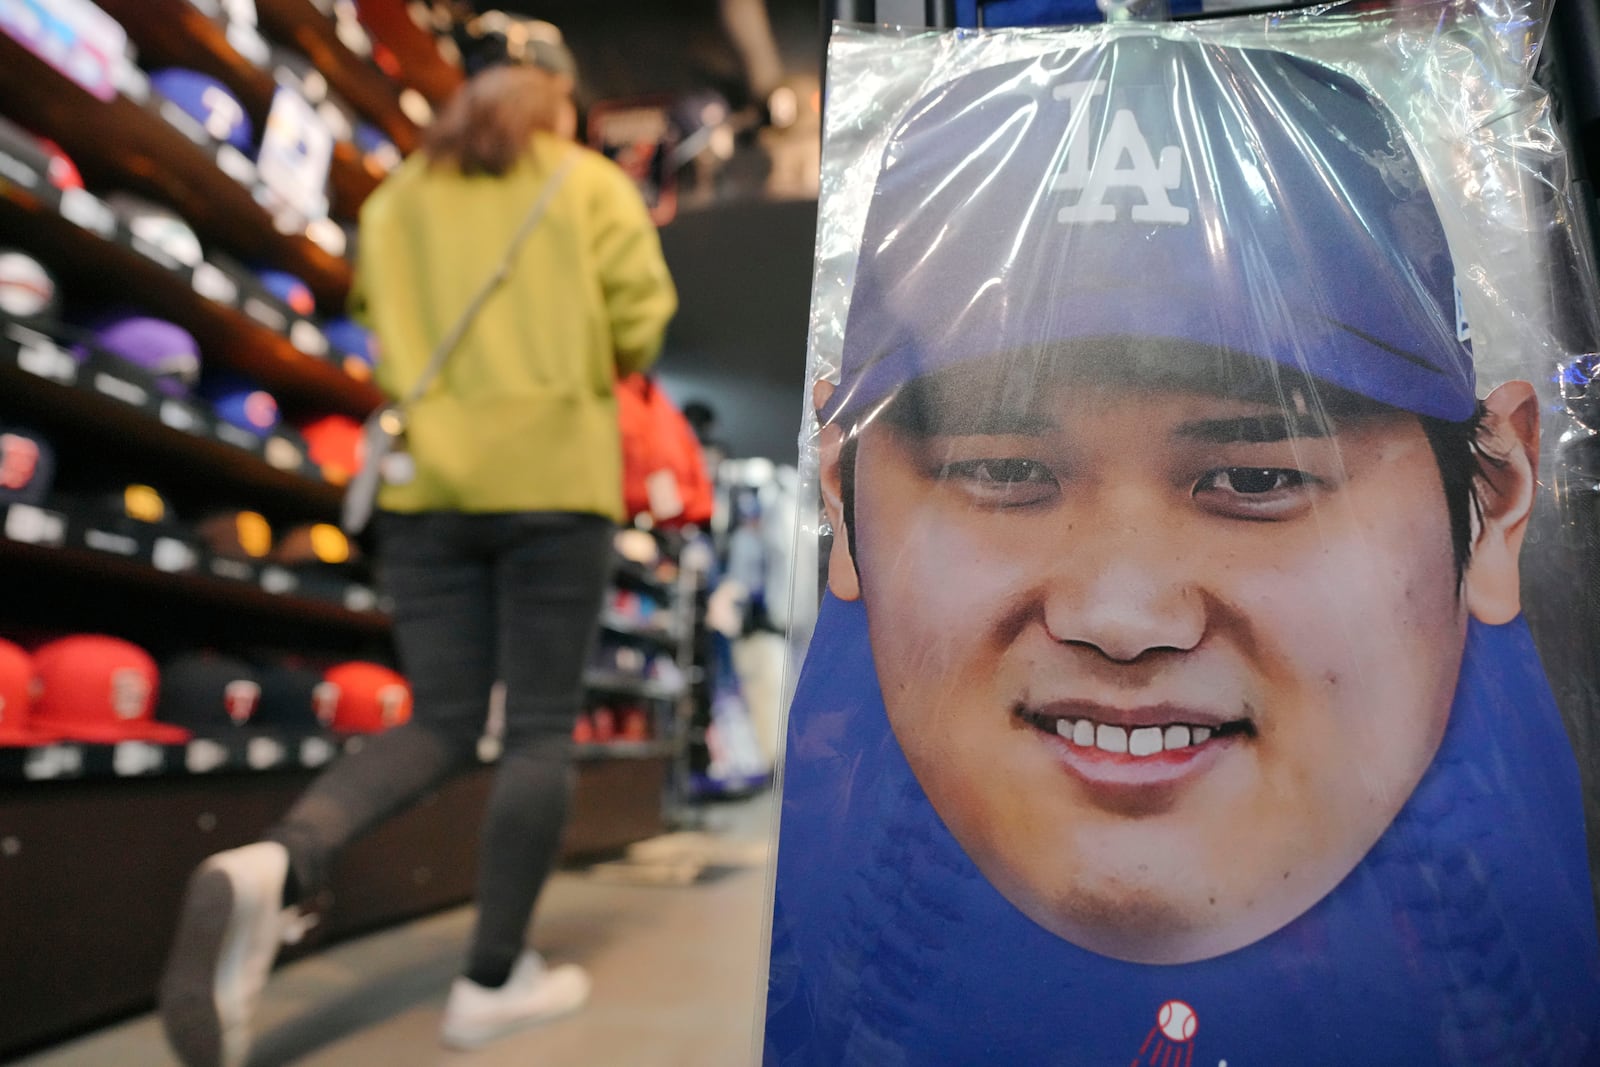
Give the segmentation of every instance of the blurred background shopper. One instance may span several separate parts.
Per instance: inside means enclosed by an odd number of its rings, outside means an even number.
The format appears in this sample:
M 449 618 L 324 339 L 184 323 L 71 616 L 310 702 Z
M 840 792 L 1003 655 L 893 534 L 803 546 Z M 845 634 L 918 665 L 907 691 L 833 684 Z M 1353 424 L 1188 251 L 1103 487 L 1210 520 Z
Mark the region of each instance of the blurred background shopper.
M 549 205 L 427 392 L 408 409 L 405 448 L 387 463 L 375 527 L 383 580 L 393 600 L 396 647 L 415 694 L 414 718 L 335 765 L 315 782 L 263 841 L 211 857 L 193 874 L 160 993 L 162 1019 L 173 1048 L 188 1065 L 240 1065 L 248 1056 L 253 1015 L 280 944 L 301 923 L 299 907 L 326 887 L 331 865 L 347 843 L 475 761 L 493 683 L 506 682 L 504 746 L 482 830 L 475 932 L 446 1008 L 441 1039 L 466 1048 L 583 1005 L 589 977 L 575 965 L 550 966 L 524 945 L 533 907 L 557 853 L 571 788 L 571 739 L 588 645 L 593 642 L 622 506 L 614 379 L 652 363 L 677 300 L 654 229 L 636 189 L 615 165 L 576 144 L 575 65 L 554 26 L 493 13 L 479 17 L 464 50 L 470 78 L 428 131 L 423 146 L 372 195 L 361 212 L 359 257 L 351 310 L 374 328 L 381 347 L 377 379 L 391 396 L 402 396 L 421 379 L 433 351 L 505 256 L 513 233 L 542 194 Z

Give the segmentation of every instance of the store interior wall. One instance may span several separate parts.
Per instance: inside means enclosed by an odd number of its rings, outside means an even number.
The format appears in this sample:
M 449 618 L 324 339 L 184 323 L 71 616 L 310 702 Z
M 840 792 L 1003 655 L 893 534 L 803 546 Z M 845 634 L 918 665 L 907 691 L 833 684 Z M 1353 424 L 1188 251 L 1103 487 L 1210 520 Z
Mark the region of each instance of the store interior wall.
M 745 201 L 681 215 L 660 232 L 666 258 L 679 283 L 680 309 L 670 328 L 658 370 L 670 396 L 681 405 L 697 399 L 710 405 L 717 414 L 715 433 L 733 456 L 766 458 L 778 463 L 795 463 L 803 402 L 813 250 L 817 210 L 816 201 Z

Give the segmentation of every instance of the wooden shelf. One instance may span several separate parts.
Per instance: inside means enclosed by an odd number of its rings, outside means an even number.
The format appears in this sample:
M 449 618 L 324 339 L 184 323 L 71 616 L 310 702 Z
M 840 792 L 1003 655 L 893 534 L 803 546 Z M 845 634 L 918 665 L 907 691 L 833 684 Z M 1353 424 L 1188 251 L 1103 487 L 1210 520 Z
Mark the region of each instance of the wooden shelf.
M 329 358 L 312 357 L 296 348 L 290 337 L 300 320 L 257 286 L 247 273 L 210 264 L 198 271 L 156 259 L 119 226 L 109 221 L 98 231 L 64 218 L 59 192 L 47 185 L 31 191 L 18 185 L 0 184 L 0 228 L 9 243 L 35 254 L 73 291 L 116 299 L 135 293 L 143 309 L 181 324 L 194 335 L 208 364 L 225 366 L 259 383 L 289 408 L 312 412 L 336 411 L 362 418 L 383 400 L 375 386 L 352 377 Z M 285 332 L 278 332 L 263 323 L 273 315 L 281 317 Z
M 459 67 L 445 60 L 431 34 L 420 28 L 412 21 L 404 0 L 356 0 L 362 22 L 374 39 L 392 52 L 398 61 L 405 80 L 438 107 L 449 100 L 464 79 Z M 309 0 L 259 0 L 269 5 L 280 2 L 309 8 Z
M 123 94 L 107 102 L 97 99 L 8 36 L 0 33 L 0 93 L 10 117 L 55 139 L 73 160 L 92 188 L 123 188 L 173 205 L 201 238 L 237 256 L 265 260 L 304 279 L 324 308 L 343 308 L 352 279 L 350 264 L 300 234 L 280 233 L 249 187 L 225 173 L 218 161 L 239 154 L 230 147 L 191 139 L 160 116 L 157 96 L 140 103 Z
M 308 0 L 255 0 L 261 28 L 274 38 L 298 47 L 327 78 L 331 87 L 352 105 L 372 120 L 403 153 L 409 154 L 417 145 L 419 139 L 417 127 L 400 108 L 398 88 L 378 68 L 352 53 L 338 38 L 333 23 Z
M 224 26 L 183 0 L 104 0 L 98 5 L 122 24 L 139 51 L 141 62 L 148 68 L 179 66 L 200 71 L 221 81 L 239 99 L 258 132 L 264 128 L 278 87 L 270 70 L 257 66 L 238 52 L 228 40 Z M 382 179 L 383 172 L 368 168 L 358 150 L 348 142 L 337 143 L 330 173 L 331 210 L 335 218 L 356 219 L 361 204 Z
M 126 550 L 114 551 L 95 547 L 91 532 L 100 528 L 93 517 L 48 503 L 42 509 L 14 503 L 0 512 L 0 564 L 33 568 L 157 592 L 180 604 L 204 604 L 240 613 L 295 619 L 373 634 L 387 633 L 390 621 L 370 589 L 346 581 L 315 587 L 291 571 L 272 565 L 221 561 L 182 534 L 160 531 L 125 535 Z

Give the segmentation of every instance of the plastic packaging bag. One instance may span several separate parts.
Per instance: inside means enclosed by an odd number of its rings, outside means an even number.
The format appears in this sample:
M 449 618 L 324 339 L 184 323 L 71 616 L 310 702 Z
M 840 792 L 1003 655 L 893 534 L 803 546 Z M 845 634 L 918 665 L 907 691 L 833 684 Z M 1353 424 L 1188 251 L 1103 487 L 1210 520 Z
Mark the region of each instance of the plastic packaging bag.
M 1570 230 L 1564 157 L 1531 74 L 1542 24 L 1535 4 L 1491 0 L 1157 25 L 934 34 L 842 29 L 832 47 L 802 475 L 819 507 L 801 533 L 825 542 L 828 588 L 803 655 L 787 728 L 765 1039 L 767 1064 L 806 1064 L 1574 1064 L 1600 1061 L 1600 968 L 1578 758 L 1593 724 L 1593 603 L 1580 577 L 1586 534 L 1571 450 L 1589 435 L 1564 413 L 1558 379 L 1580 373 L 1596 346 L 1594 273 Z

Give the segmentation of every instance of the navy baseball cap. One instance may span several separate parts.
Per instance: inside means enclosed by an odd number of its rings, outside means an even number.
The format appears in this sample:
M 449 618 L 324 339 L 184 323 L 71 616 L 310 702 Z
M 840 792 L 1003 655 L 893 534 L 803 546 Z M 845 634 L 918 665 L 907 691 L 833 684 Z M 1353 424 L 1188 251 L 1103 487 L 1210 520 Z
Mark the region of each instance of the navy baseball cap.
M 254 142 L 254 129 L 246 108 L 223 83 L 212 77 L 192 69 L 173 67 L 152 71 L 149 76 L 152 86 L 161 94 L 199 123 L 213 139 L 226 142 L 243 152 L 250 153 Z
M 1278 378 L 1305 376 L 1390 407 L 1451 421 L 1465 421 L 1477 410 L 1471 355 L 1460 335 L 1453 267 L 1443 228 L 1415 158 L 1393 117 L 1357 82 L 1325 66 L 1285 54 L 1164 37 L 1147 29 L 1129 31 L 1093 48 L 1049 53 L 954 79 L 915 103 L 890 137 L 868 211 L 844 339 L 838 388 L 822 411 L 824 420 L 851 428 L 867 420 L 907 382 L 957 365 L 1013 357 L 1030 365 L 1143 358 L 1181 382 L 1189 354 L 1219 354 Z

